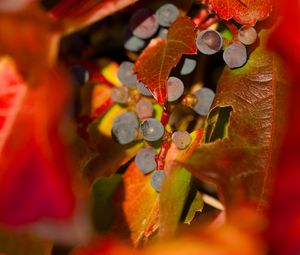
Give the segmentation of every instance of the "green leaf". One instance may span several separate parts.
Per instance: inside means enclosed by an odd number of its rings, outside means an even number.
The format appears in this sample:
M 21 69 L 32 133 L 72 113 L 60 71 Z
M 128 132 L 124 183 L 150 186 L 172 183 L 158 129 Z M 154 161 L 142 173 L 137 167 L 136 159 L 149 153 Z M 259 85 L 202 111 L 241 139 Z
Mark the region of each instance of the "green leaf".
M 161 192 L 160 199 L 160 215 L 159 234 L 161 238 L 170 238 L 175 234 L 180 220 L 191 185 L 192 177 L 190 172 L 183 168 L 177 168 L 169 170 L 169 171 Z
M 204 202 L 202 196 L 202 194 L 198 191 L 197 190 L 194 198 L 190 206 L 184 221 L 184 223 L 189 224 L 190 224 L 193 219 L 194 219 L 196 212 L 201 212 L 204 206 Z
M 107 231 L 113 222 L 115 215 L 115 209 L 112 201 L 112 197 L 116 189 L 120 184 L 122 179 L 122 175 L 116 174 L 111 177 L 105 177 L 101 178 L 94 183 L 92 190 L 93 201 L 92 212 L 92 216 L 93 220 L 96 230 L 100 232 Z
M 177 161 L 186 160 L 192 155 L 195 149 L 196 149 L 202 138 L 203 133 L 203 129 L 199 129 L 191 133 L 192 142 L 191 145 L 184 150 L 178 150 L 174 143 L 172 143 L 166 157 L 166 161 L 165 168 L 167 172 L 167 177 L 160 195 L 160 200 L 159 204 L 160 208 L 159 230 L 159 234 L 161 238 L 166 239 L 170 238 L 175 235 L 182 216 L 183 211 L 185 207 L 187 199 L 190 193 L 192 185 L 192 175 L 183 167 L 179 167 L 176 163 Z

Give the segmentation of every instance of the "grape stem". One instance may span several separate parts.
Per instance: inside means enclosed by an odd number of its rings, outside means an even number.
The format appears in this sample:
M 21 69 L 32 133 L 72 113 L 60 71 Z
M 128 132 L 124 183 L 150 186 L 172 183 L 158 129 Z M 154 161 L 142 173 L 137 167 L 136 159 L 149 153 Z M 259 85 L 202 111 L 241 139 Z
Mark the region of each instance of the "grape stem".
M 109 98 L 99 107 L 97 108 L 91 116 L 87 115 L 81 116 L 77 121 L 78 125 L 77 126 L 78 133 L 85 141 L 89 142 L 89 134 L 88 136 L 87 128 L 90 124 L 92 122 L 97 118 L 103 115 L 113 104 L 113 100 L 110 98 Z
M 156 157 L 157 168 L 158 170 L 162 170 L 164 169 L 165 161 L 166 156 L 169 149 L 171 145 L 171 136 L 169 132 L 165 131 L 165 133 L 164 137 L 162 141 L 161 148 L 159 153 Z M 169 109 L 165 105 L 161 118 L 161 122 L 164 127 L 167 125 L 170 117 L 170 113 Z
M 209 14 L 208 10 L 205 7 L 204 9 L 200 9 L 196 16 L 192 19 L 196 26 L 199 27 L 200 27 L 203 22 L 204 24 L 204 21 L 208 18 Z
M 170 114 L 169 110 L 168 109 L 164 107 L 164 108 L 161 118 L 161 122 L 164 127 L 166 126 L 169 120 Z
M 97 72 L 98 73 L 93 73 L 91 76 L 90 81 L 95 81 L 100 82 L 100 83 L 108 86 L 109 87 L 116 87 L 116 86 L 105 78 L 101 73 Z
M 164 170 L 165 163 L 165 159 L 168 151 L 171 145 L 171 136 L 169 132 L 165 132 L 165 136 L 163 140 L 162 141 L 161 147 L 160 151 L 156 157 L 157 169 L 160 170 Z
M 228 21 L 225 21 L 224 19 L 224 23 L 230 31 L 232 35 L 232 41 L 236 41 L 238 37 L 238 29 L 232 22 Z
M 210 26 L 214 24 L 219 21 L 219 17 L 215 14 L 212 14 L 209 9 L 205 8 L 201 8 L 203 9 L 200 9 L 197 15 L 192 19 L 196 26 L 197 27 L 202 30 L 206 29 Z
M 113 104 L 114 103 L 112 99 L 110 98 L 108 99 L 99 107 L 95 110 L 92 116 L 92 120 L 94 120 L 99 117 L 103 115 Z
M 105 77 L 100 71 L 99 73 L 99 68 L 96 64 L 89 61 L 84 61 L 80 63 L 89 71 L 90 75 L 91 73 L 89 81 L 95 81 L 100 82 L 100 83 L 112 88 L 117 86 L 105 78 Z

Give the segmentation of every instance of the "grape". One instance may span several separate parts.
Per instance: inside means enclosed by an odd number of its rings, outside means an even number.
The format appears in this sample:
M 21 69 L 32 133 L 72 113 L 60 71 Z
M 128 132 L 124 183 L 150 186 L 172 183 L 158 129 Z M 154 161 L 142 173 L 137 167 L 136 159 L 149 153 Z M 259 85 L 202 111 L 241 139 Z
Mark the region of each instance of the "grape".
M 227 47 L 224 51 L 223 54 L 223 58 L 226 64 L 231 68 L 235 68 L 243 66 L 247 61 L 247 53 L 246 48 L 244 45 L 235 43 L 233 43 Z
M 112 131 L 111 129 L 112 137 L 120 144 L 126 144 L 130 143 L 134 141 L 137 135 L 138 121 L 137 116 L 132 112 L 124 112 L 116 117 L 113 122 L 112 125 Z
M 136 86 L 137 79 L 135 73 L 133 72 L 133 68 L 134 64 L 131 62 L 127 61 L 123 61 L 120 65 L 118 71 L 118 77 L 121 82 L 126 86 L 129 88 L 132 88 Z
M 71 81 L 74 85 L 79 86 L 84 84 L 88 81 L 90 76 L 88 71 L 84 66 L 80 65 L 72 65 L 70 69 Z
M 207 88 L 201 88 L 193 93 L 196 98 L 197 101 L 193 108 L 199 115 L 206 116 L 208 113 L 215 96 L 215 94 L 211 89 Z
M 146 88 L 144 84 L 140 81 L 138 81 L 136 85 L 137 85 L 137 88 L 142 95 L 147 96 L 152 96 L 152 95 L 148 88 Z
M 114 125 L 113 126 L 111 132 L 113 139 L 120 144 L 128 144 L 134 141 L 136 137 L 137 134 L 136 129 L 132 128 L 132 124 L 131 126 L 130 123 L 124 122 Z
M 223 47 L 224 41 L 222 35 L 218 32 L 214 30 L 207 29 L 200 32 L 197 37 L 196 42 L 197 47 L 201 53 L 208 55 L 211 55 L 217 53 Z
M 157 31 L 159 27 L 159 25 L 155 16 L 154 14 L 153 16 L 153 11 L 147 8 L 140 8 L 133 14 L 130 20 L 129 25 L 132 32 L 136 37 L 143 39 L 147 39 L 153 36 Z
M 184 91 L 184 86 L 182 81 L 176 77 L 172 77 L 174 76 L 170 77 L 169 78 L 167 82 L 167 93 L 168 101 L 171 102 L 175 101 L 181 97 Z
M 140 132 L 142 136 L 146 141 L 150 141 L 151 142 L 159 140 L 164 134 L 164 127 L 161 122 L 153 118 L 148 118 L 143 121 L 140 126 Z
M 158 37 L 165 39 L 167 39 L 168 31 L 168 29 L 164 28 L 160 28 L 159 32 L 158 33 Z
M 182 131 L 177 131 L 172 134 L 172 140 L 177 148 L 180 149 L 184 149 L 188 147 L 191 142 L 191 138 L 189 133 L 186 131 L 180 130 Z
M 163 170 L 157 170 L 155 171 L 154 171 L 151 177 L 151 178 L 150 182 L 152 187 L 158 192 L 160 192 L 165 179 L 165 171 Z
M 124 31 L 123 34 L 124 48 L 129 51 L 137 52 L 142 50 L 146 45 L 146 42 L 143 40 L 133 35 L 131 31 L 128 26 L 127 26 Z
M 136 154 L 135 158 L 135 162 L 138 168 L 145 174 L 149 173 L 155 169 L 156 167 L 156 163 L 155 159 L 156 153 L 155 149 L 151 147 L 147 147 L 149 148 L 143 148 Z
M 153 111 L 153 107 L 152 103 L 149 99 L 143 98 L 141 99 L 140 99 L 136 105 L 136 107 L 135 109 L 137 114 L 140 119 L 144 119 L 152 117 Z
M 197 63 L 197 61 L 195 59 L 186 57 L 184 59 L 183 65 L 180 71 L 180 74 L 183 75 L 187 75 L 191 73 L 195 70 Z
M 179 17 L 179 12 L 178 8 L 174 5 L 169 3 L 162 5 L 156 12 L 157 21 L 161 26 L 168 27 Z
M 137 129 L 139 125 L 138 119 L 135 113 L 133 112 L 125 112 L 123 113 L 122 113 L 115 118 L 112 125 L 114 126 L 120 124 L 124 123 L 128 123 L 132 128 L 133 129 Z
M 114 102 L 124 104 L 122 103 L 127 103 L 129 98 L 128 90 L 124 87 L 116 87 L 111 90 L 111 98 Z
M 239 41 L 246 45 L 250 45 L 254 43 L 256 41 L 257 37 L 257 33 L 254 27 L 244 26 L 243 26 L 239 29 L 238 36 Z

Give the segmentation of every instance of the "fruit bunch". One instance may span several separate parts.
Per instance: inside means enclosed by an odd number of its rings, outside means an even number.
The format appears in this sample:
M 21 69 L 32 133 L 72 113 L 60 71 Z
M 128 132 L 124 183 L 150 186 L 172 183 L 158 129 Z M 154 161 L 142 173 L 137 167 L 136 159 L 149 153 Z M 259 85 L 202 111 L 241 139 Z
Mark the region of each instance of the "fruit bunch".
M 180 18 L 180 11 L 173 3 L 165 3 L 155 11 L 149 8 L 142 7 L 134 11 L 128 22 L 129 26 L 124 26 L 121 40 L 127 53 L 127 59 L 123 59 L 119 65 L 117 73 L 117 77 L 122 86 L 115 86 L 108 82 L 111 88 L 110 95 L 110 105 L 117 104 L 128 110 L 116 116 L 112 123 L 111 136 L 116 142 L 122 145 L 132 144 L 137 141 L 145 144 L 137 153 L 134 161 L 143 174 L 150 174 L 153 170 L 151 182 L 154 189 L 159 192 L 165 176 L 164 165 L 164 158 L 172 142 L 178 150 L 186 150 L 191 142 L 190 132 L 194 130 L 172 125 L 172 121 L 182 118 L 177 110 L 180 106 L 187 107 L 193 110 L 194 114 L 204 118 L 208 115 L 216 93 L 211 88 L 200 86 L 192 87 L 188 84 L 184 84 L 187 77 L 191 76 L 197 67 L 197 55 L 182 55 L 176 70 L 169 75 L 166 82 L 166 100 L 158 104 L 156 95 L 150 85 L 142 82 L 137 75 L 134 62 L 156 39 L 163 40 L 168 40 L 168 33 L 174 22 Z M 254 43 L 258 37 L 254 27 L 242 26 L 238 29 L 233 23 L 224 22 L 233 37 L 230 41 L 221 34 L 225 31 L 218 32 L 216 24 L 204 29 L 197 22 L 197 15 L 194 19 L 195 46 L 200 53 L 207 55 L 212 55 L 224 49 L 223 58 L 226 64 L 231 68 L 242 67 L 248 61 L 246 46 Z M 76 86 L 95 79 L 103 83 L 103 78 L 91 75 L 87 69 L 81 65 L 72 65 L 71 70 L 73 81 Z M 204 128 L 203 122 L 198 128 Z M 88 128 L 83 124 L 84 129 Z
M 147 84 L 143 84 L 138 78 L 134 70 L 134 63 L 126 60 L 120 64 L 118 71 L 118 77 L 123 86 L 111 89 L 111 99 L 116 103 L 124 105 L 133 105 L 132 110 L 121 114 L 114 119 L 112 126 L 111 134 L 115 141 L 121 144 L 128 144 L 133 142 L 137 139 L 143 139 L 146 145 L 139 151 L 135 157 L 135 162 L 138 168 L 145 174 L 152 172 L 151 183 L 154 189 L 159 192 L 165 177 L 165 170 L 160 168 L 164 165 L 158 162 L 161 159 L 159 155 L 162 148 L 154 149 L 155 143 L 164 140 L 169 140 L 173 142 L 178 149 L 182 150 L 187 148 L 191 142 L 190 134 L 185 130 L 172 130 L 168 125 L 168 120 L 164 119 L 164 115 L 159 118 L 154 116 L 153 104 L 156 103 L 151 92 L 148 88 Z M 149 39 L 153 37 L 161 37 L 165 39 L 168 33 L 168 29 L 179 16 L 179 10 L 175 5 L 168 3 L 163 5 L 154 12 L 147 8 L 140 8 L 133 13 L 129 22 L 129 27 L 125 27 L 124 48 L 134 52 L 139 52 L 146 46 Z M 192 73 L 196 67 L 197 62 L 194 58 L 184 57 L 183 64 L 179 72 L 178 77 L 174 76 L 169 76 L 167 83 L 167 99 L 162 108 L 167 109 L 171 109 L 170 104 L 175 105 L 181 103 L 180 99 L 184 99 L 185 86 L 181 77 Z M 191 106 L 198 115 L 206 116 L 214 98 L 215 94 L 210 88 L 200 88 L 188 96 L 193 98 L 193 103 Z

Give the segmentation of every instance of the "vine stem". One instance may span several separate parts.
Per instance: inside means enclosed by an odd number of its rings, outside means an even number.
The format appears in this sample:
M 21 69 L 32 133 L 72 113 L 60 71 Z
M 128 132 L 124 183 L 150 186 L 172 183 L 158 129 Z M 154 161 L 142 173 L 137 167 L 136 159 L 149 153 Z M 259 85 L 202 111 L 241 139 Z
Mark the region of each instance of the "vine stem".
M 94 63 L 87 61 L 82 61 L 81 64 L 88 70 L 90 74 L 90 78 L 89 81 L 96 81 L 101 83 L 112 88 L 117 86 L 105 78 L 105 76 L 99 71 L 99 67 Z
M 196 16 L 192 19 L 195 24 L 197 27 L 201 26 L 202 23 L 209 17 L 209 13 L 207 9 L 205 7 L 204 9 L 200 9 Z
M 90 80 L 91 81 L 97 81 L 103 84 L 108 85 L 106 86 L 113 88 L 111 87 L 116 87 L 116 86 L 105 78 L 101 73 L 97 72 L 96 72 L 92 74 Z
M 169 149 L 171 145 L 171 134 L 167 131 L 165 131 L 165 134 L 163 139 L 162 142 L 160 151 L 156 157 L 157 169 L 159 170 L 163 170 L 165 165 L 165 159 Z M 165 128 L 168 123 L 170 116 L 170 112 L 168 108 L 166 107 L 165 106 L 161 117 L 161 122 Z
M 79 135 L 85 140 L 88 142 L 89 140 L 89 136 L 87 130 L 88 125 L 92 122 L 97 118 L 103 115 L 113 104 L 113 102 L 111 98 L 109 98 L 99 107 L 97 108 L 91 116 L 87 115 L 82 116 L 77 120 L 78 126 L 77 130 Z
M 236 41 L 238 37 L 238 29 L 232 22 L 228 21 L 224 21 L 224 23 L 230 31 L 232 35 L 233 38 L 231 39 L 234 41 Z
M 113 104 L 114 103 L 112 99 L 110 98 L 108 98 L 102 105 L 95 110 L 92 116 L 92 120 L 94 120 L 99 117 L 103 115 Z
M 192 19 L 195 24 L 197 28 L 202 30 L 206 29 L 212 25 L 219 21 L 219 17 L 215 14 L 212 14 L 209 9 L 205 8 L 201 8 L 203 9 L 200 9 L 196 16 Z
M 171 136 L 169 132 L 166 132 L 165 135 L 164 139 L 162 141 L 161 148 L 159 153 L 156 157 L 157 169 L 160 170 L 164 170 L 165 162 L 166 157 L 171 145 Z

